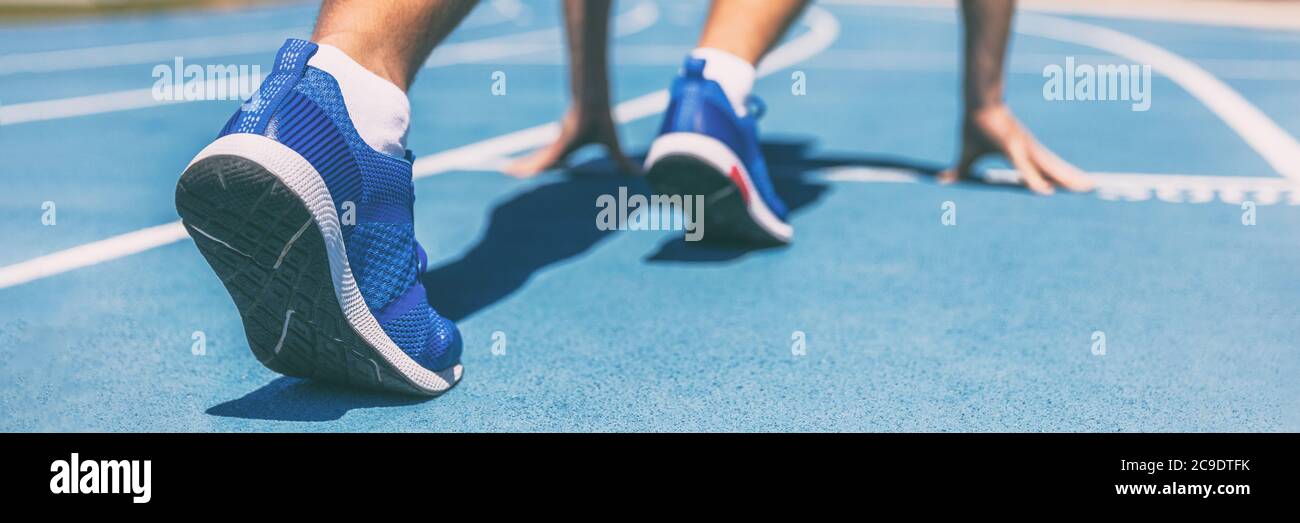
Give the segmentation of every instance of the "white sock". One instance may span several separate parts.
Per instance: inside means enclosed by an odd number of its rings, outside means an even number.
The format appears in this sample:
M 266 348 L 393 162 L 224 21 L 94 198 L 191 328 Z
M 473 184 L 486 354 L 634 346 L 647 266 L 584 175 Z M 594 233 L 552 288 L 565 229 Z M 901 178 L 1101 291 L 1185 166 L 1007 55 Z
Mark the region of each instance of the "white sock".
M 756 78 L 755 66 L 747 61 L 729 52 L 714 48 L 696 48 L 690 53 L 691 57 L 705 60 L 704 77 L 719 84 L 738 115 L 743 117 L 747 112 L 745 101 L 751 92 Z
M 340 87 L 347 110 L 358 133 L 369 146 L 382 153 L 398 158 L 405 158 L 406 140 L 410 117 L 410 105 L 407 96 L 400 88 L 365 68 L 339 49 L 328 44 L 320 44 L 317 53 L 309 60 L 308 65 L 323 70 L 335 78 Z

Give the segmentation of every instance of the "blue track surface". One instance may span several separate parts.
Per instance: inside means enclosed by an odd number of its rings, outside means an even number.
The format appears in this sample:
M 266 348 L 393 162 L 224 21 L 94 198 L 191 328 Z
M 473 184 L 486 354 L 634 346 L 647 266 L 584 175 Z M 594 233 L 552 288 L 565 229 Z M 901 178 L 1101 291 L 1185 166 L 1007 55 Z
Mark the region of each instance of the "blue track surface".
M 0 429 L 11 431 L 462 431 L 467 430 L 1300 431 L 1300 208 L 1285 193 L 1271 205 L 1260 194 L 1256 226 L 1241 225 L 1242 207 L 1227 195 L 1202 204 L 1088 195 L 1037 197 L 1019 189 L 973 183 L 939 187 L 924 177 L 954 156 L 958 108 L 958 28 L 954 13 L 937 9 L 826 5 L 842 29 L 829 49 L 757 83 L 770 108 L 763 127 L 779 191 L 794 209 L 795 243 L 786 249 L 748 251 L 684 245 L 680 232 L 602 232 L 594 229 L 594 199 L 623 185 L 645 191 L 642 181 L 613 175 L 598 154 L 583 154 L 576 168 L 521 182 L 486 170 L 453 170 L 417 181 L 417 234 L 432 256 L 425 280 L 440 311 L 458 321 L 466 340 L 464 383 L 432 401 L 356 392 L 278 376 L 255 362 L 230 299 L 189 239 L 0 289 Z M 239 102 L 210 100 L 0 126 L 0 267 L 174 220 L 174 182 L 189 158 L 211 139 Z M 1166 77 L 1156 74 L 1150 112 L 1133 112 L 1123 103 L 1050 103 L 1041 97 L 1043 66 L 1073 56 L 1128 63 L 1103 51 L 1039 37 L 1016 37 L 1007 98 L 1043 142 L 1084 169 L 1107 172 L 1281 179 L 1277 171 L 1203 103 Z M 564 107 L 566 75 L 559 32 L 532 38 L 536 51 L 426 69 L 414 86 L 411 148 L 426 156 L 554 120 Z M 1300 134 L 1300 37 L 1291 32 L 1073 16 L 1068 18 L 1133 34 L 1203 66 L 1295 137 Z M 315 7 L 299 6 L 237 12 L 166 15 L 0 29 L 1 52 L 11 54 L 213 36 L 232 26 L 242 32 L 307 30 Z M 616 38 L 616 96 L 625 101 L 666 87 L 697 33 L 704 6 L 662 1 L 651 25 Z M 161 61 L 0 75 L 0 100 L 5 106 L 149 87 Z M 540 1 L 513 18 L 485 3 L 450 40 L 462 44 L 558 27 L 558 7 Z M 622 126 L 627 150 L 643 154 L 659 122 L 653 115 Z M 866 183 L 830 176 L 843 165 L 862 173 L 902 172 L 907 183 Z M 270 63 L 275 44 L 261 53 L 193 58 L 193 63 Z M 792 96 L 790 70 L 806 72 L 807 96 Z M 508 95 L 491 96 L 492 72 L 508 73 Z M 939 224 L 944 201 L 958 205 L 958 226 Z M 57 202 L 57 226 L 40 224 L 44 201 Z M 806 356 L 791 354 L 793 332 L 806 333 Z M 206 356 L 190 354 L 195 330 L 206 335 Z M 1106 335 L 1106 355 L 1091 354 L 1093 331 Z M 505 354 L 492 354 L 494 331 L 507 339 Z

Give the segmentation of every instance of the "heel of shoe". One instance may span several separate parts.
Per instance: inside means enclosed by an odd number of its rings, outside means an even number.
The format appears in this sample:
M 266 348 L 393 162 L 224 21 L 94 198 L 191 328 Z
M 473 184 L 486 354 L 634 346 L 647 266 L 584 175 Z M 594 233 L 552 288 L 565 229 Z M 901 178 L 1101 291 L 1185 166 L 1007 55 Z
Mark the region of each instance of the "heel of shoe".
M 794 230 L 771 211 L 756 192 L 739 158 L 724 144 L 709 136 L 696 133 L 668 133 L 656 139 L 647 155 L 647 179 L 656 193 L 671 195 L 703 195 L 705 207 L 703 219 L 705 239 L 763 245 L 779 245 L 789 243 Z
M 295 313 L 300 326 L 309 318 L 315 325 L 320 323 L 320 315 L 301 304 L 303 296 L 334 298 L 328 270 L 322 258 L 307 253 L 323 253 L 323 242 L 310 213 L 291 191 L 259 164 L 235 155 L 219 155 L 202 159 L 189 166 L 178 182 L 176 192 L 177 211 L 199 250 L 225 286 L 241 315 L 250 349 L 258 360 L 274 371 L 291 376 L 314 377 L 318 366 L 315 355 L 303 348 L 314 345 L 320 328 L 299 328 L 293 324 Z M 325 331 L 338 332 L 342 326 L 335 324 Z

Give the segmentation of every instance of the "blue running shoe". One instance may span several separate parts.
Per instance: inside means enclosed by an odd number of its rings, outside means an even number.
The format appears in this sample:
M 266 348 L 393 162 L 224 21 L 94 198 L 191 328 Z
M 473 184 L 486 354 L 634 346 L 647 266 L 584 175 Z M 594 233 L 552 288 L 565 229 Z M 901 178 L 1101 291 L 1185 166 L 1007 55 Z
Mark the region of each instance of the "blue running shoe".
M 432 310 L 418 278 L 428 260 L 413 235 L 412 153 L 401 159 L 378 152 L 366 144 L 355 129 L 335 78 L 306 64 L 318 47 L 309 41 L 289 40 L 279 51 L 274 68 L 253 97 L 229 120 L 217 139 L 195 156 L 180 178 L 176 191 L 176 207 L 189 234 L 228 290 L 240 313 L 252 353 L 267 367 L 283 374 L 422 395 L 438 395 L 455 385 L 462 376 L 460 334 L 455 325 Z
M 670 103 L 659 134 L 649 150 L 645 166 L 649 183 L 657 195 L 704 195 L 704 239 L 769 244 L 785 244 L 791 240 L 793 229 L 786 221 L 786 208 L 772 186 L 758 140 L 757 121 L 764 111 L 760 100 L 751 96 L 747 103 L 750 109 L 745 117 L 739 117 L 719 84 L 703 77 L 704 59 L 687 58 L 682 73 L 672 84 Z

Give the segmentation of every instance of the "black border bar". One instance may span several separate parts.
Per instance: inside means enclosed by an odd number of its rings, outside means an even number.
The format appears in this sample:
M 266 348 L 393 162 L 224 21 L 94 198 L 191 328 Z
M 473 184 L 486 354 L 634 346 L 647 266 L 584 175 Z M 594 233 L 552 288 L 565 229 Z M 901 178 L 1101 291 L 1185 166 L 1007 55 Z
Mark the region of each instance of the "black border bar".
M 448 499 L 460 496 L 491 496 L 518 502 L 578 498 L 624 499 L 630 497 L 746 491 L 755 500 L 794 502 L 827 498 L 850 500 L 863 496 L 892 501 L 940 502 L 948 500 L 1071 502 L 1200 508 L 1290 502 L 1299 491 L 1300 434 L 465 434 L 0 434 L 5 463 L 3 493 L 9 503 L 23 505 L 112 507 L 128 511 L 178 507 L 279 505 L 291 500 L 339 507 L 375 499 Z M 150 460 L 150 502 L 136 505 L 129 494 L 52 494 L 52 463 L 69 460 L 74 452 L 80 460 Z M 1116 494 L 1116 484 L 1170 486 L 1171 494 Z M 1238 492 L 1203 496 L 1187 491 L 1190 485 L 1224 486 Z

